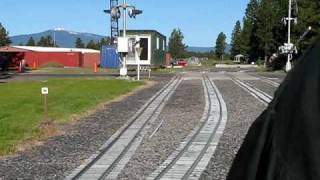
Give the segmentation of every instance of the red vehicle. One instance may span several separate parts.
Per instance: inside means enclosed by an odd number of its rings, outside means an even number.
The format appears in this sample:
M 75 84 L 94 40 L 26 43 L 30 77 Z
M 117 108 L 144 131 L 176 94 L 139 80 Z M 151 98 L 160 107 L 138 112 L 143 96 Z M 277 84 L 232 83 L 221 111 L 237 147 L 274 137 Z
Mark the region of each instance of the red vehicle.
M 186 67 L 188 65 L 187 61 L 186 61 L 182 59 L 180 60 L 176 63 L 180 66 Z

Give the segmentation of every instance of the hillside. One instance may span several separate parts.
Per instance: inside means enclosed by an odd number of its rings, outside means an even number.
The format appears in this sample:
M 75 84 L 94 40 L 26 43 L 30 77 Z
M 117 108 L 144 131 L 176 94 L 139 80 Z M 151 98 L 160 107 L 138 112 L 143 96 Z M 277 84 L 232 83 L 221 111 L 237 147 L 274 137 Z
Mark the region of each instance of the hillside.
M 40 40 L 41 36 L 46 36 L 51 35 L 53 39 L 55 36 L 56 44 L 61 47 L 71 48 L 75 47 L 75 41 L 79 36 L 86 45 L 90 40 L 94 40 L 96 42 L 100 41 L 104 36 L 88 33 L 82 33 L 70 31 L 68 31 L 61 29 L 56 29 L 54 30 L 48 30 L 43 32 L 31 34 L 22 35 L 14 36 L 10 37 L 11 40 L 13 45 L 17 45 L 21 43 L 25 45 L 31 36 L 37 42 Z

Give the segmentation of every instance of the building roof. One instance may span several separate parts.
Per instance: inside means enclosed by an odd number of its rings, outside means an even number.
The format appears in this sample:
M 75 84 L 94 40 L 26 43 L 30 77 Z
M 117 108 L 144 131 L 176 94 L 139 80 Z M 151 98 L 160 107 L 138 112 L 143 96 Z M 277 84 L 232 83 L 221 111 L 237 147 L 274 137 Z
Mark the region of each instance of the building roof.
M 155 33 L 163 37 L 164 38 L 166 38 L 166 36 L 155 30 L 126 30 L 127 33 Z M 122 34 L 122 30 L 120 30 L 121 35 Z
M 13 52 L 28 52 L 29 50 L 17 48 L 9 46 L 2 46 L 4 47 L 0 47 L 0 52 L 10 53 Z
M 51 47 L 47 47 L 29 46 L 9 46 L 9 48 L 15 48 L 16 50 L 20 50 L 19 52 L 27 51 L 40 52 L 73 52 L 90 53 L 100 53 L 100 51 L 91 49 L 77 48 L 65 48 Z

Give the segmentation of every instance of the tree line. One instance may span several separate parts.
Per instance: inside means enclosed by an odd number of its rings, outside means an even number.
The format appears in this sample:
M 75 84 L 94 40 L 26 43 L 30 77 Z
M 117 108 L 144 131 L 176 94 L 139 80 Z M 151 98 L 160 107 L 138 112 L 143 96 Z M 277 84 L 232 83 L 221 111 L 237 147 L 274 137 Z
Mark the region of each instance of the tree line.
M 287 42 L 287 24 L 284 23 L 284 18 L 288 16 L 288 0 L 249 0 L 243 20 L 243 22 L 237 21 L 233 29 L 231 43 L 232 47 L 231 51 L 231 55 L 234 56 L 238 54 L 242 54 L 246 56 L 250 62 L 260 59 L 267 60 L 274 53 L 278 52 L 278 47 Z M 306 0 L 304 1 L 293 1 L 292 16 L 298 18 L 296 22 L 292 21 L 293 26 L 292 29 L 292 42 L 296 43 L 302 34 L 306 31 L 309 26 L 312 26 L 312 29 L 301 43 L 297 45 L 301 54 L 320 33 L 320 4 L 319 0 Z M 298 7 L 298 10 L 294 7 Z

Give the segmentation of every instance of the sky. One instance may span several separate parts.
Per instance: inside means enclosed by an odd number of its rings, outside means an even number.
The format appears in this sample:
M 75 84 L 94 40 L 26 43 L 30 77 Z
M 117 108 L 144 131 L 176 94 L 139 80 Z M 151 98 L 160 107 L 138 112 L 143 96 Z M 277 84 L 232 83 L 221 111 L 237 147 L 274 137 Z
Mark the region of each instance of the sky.
M 227 36 L 227 42 L 230 42 L 230 38 L 234 25 L 237 20 L 242 20 L 248 0 L 161 0 L 127 0 L 129 5 L 134 5 L 139 9 L 143 10 L 143 14 L 134 19 L 128 19 L 128 29 L 151 29 L 156 30 L 169 37 L 174 28 L 180 28 L 184 35 L 184 43 L 189 46 L 195 46 L 210 47 L 214 46 L 217 37 L 220 32 L 224 32 Z M 49 29 L 62 28 L 72 31 L 93 33 L 101 35 L 110 35 L 110 17 L 103 13 L 103 9 L 109 9 L 109 0 L 0 0 L 0 21 L 9 32 L 11 36 L 25 34 L 30 34 L 44 31 Z M 122 3 L 124 1 L 118 0 Z

